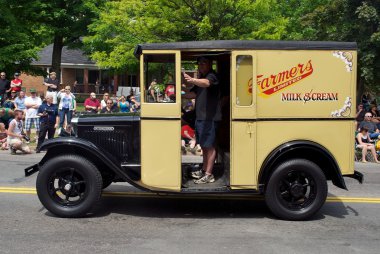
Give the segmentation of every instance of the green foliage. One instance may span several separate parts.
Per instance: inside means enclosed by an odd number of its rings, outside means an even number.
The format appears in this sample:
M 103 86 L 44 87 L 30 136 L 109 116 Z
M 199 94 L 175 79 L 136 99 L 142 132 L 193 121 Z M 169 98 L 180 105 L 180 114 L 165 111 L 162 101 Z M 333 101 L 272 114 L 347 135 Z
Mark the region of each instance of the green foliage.
M 133 72 L 138 69 L 137 61 L 133 56 L 133 50 L 138 43 L 204 40 L 229 39 L 280 39 L 284 37 L 287 20 L 280 15 L 280 8 L 275 0 L 155 0 L 120 0 L 107 2 L 101 10 L 99 19 L 88 27 L 92 34 L 84 38 L 85 45 L 92 58 L 102 67 L 118 70 L 128 69 Z
M 299 3 L 301 12 L 295 12 L 289 27 L 289 39 L 319 40 L 346 41 L 357 41 L 359 48 L 359 76 L 359 93 L 364 89 L 376 92 L 380 92 L 380 1 L 372 0 L 363 1 L 343 0 L 320 0 L 318 1 L 302 1 Z
M 0 0 L 1 11 L 0 18 L 0 70 L 4 70 L 8 73 L 8 77 L 16 70 L 31 71 L 35 71 L 30 65 L 31 61 L 36 58 L 39 49 L 46 44 L 47 38 L 43 36 L 47 31 L 47 27 L 37 21 L 40 17 L 39 12 L 35 12 L 39 7 L 39 1 L 21 0 Z

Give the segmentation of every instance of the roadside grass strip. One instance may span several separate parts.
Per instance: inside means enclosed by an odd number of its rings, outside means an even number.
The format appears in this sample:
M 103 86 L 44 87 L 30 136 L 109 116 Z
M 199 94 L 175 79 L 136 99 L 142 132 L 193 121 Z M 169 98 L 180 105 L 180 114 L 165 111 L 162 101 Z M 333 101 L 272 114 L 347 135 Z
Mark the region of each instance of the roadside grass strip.
M 136 192 L 109 192 L 105 191 L 107 192 L 103 192 L 102 196 L 109 197 L 118 197 L 141 198 L 162 198 L 167 199 L 171 198 L 176 199 L 214 199 L 226 200 L 230 199 L 241 200 L 245 200 L 262 201 L 265 199 L 261 196 L 234 195 L 233 194 L 217 195 L 201 195 L 183 194 L 179 195 L 173 194 L 152 193 Z M 328 196 L 326 202 L 333 203 L 369 203 L 380 204 L 380 198 L 372 197 L 354 197 L 332 196 Z M 37 193 L 35 188 L 21 187 L 0 187 L 0 193 L 23 194 L 35 194 Z

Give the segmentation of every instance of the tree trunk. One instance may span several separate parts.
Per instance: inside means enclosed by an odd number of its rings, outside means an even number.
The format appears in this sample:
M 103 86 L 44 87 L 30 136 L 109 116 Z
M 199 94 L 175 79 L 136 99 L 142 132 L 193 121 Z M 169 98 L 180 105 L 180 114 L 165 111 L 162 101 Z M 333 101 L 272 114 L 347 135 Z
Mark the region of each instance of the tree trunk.
M 61 60 L 63 44 L 63 36 L 55 34 L 54 39 L 53 49 L 52 58 L 52 69 L 57 75 L 57 79 L 60 80 L 61 68 Z

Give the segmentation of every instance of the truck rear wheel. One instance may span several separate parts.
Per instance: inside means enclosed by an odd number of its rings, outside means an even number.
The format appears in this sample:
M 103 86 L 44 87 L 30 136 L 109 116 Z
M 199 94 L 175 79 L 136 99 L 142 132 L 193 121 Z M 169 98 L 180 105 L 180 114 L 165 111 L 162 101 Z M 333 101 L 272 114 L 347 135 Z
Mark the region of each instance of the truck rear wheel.
M 326 200 L 328 188 L 325 176 L 321 169 L 314 163 L 308 160 L 302 159 L 296 159 L 292 160 L 286 161 L 276 167 L 267 184 L 265 194 L 265 200 L 267 205 L 274 215 L 282 219 L 289 220 L 304 220 L 315 214 L 322 206 Z
M 36 186 L 39 199 L 46 209 L 52 213 L 60 217 L 80 217 L 86 215 L 100 198 L 102 189 L 102 178 L 100 173 L 93 163 L 80 156 L 74 155 L 62 155 L 48 160 L 41 168 L 37 180 Z

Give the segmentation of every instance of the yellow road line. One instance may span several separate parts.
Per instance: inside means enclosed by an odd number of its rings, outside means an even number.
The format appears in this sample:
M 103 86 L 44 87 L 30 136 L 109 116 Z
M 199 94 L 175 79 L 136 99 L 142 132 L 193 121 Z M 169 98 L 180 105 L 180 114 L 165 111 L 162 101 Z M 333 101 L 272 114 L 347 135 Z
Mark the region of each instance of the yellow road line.
M 141 192 L 104 192 L 102 196 L 113 197 L 150 198 L 157 198 L 192 199 L 226 199 L 249 200 L 263 200 L 265 199 L 261 196 L 232 195 L 218 195 L 206 194 L 202 196 L 198 195 L 193 195 L 189 194 L 185 195 L 161 194 Z M 328 196 L 326 202 L 332 203 L 336 202 L 357 203 L 371 203 L 380 204 L 380 198 L 372 197 L 352 197 L 332 196 Z M 26 194 L 36 194 L 36 188 L 20 187 L 0 187 L 0 193 Z

